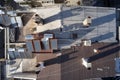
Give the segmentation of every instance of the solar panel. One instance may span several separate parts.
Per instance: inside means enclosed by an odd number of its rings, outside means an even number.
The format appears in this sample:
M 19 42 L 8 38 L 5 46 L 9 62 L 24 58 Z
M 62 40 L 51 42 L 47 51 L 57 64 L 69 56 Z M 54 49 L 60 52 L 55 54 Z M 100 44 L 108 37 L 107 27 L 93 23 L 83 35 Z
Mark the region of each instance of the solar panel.
M 52 49 L 57 49 L 57 39 L 52 39 L 50 40 L 51 46 Z
M 42 41 L 45 51 L 46 50 L 50 49 L 49 42 L 48 38 L 43 38 Z
M 32 41 L 27 41 L 26 44 L 28 51 L 29 52 L 33 52 L 34 51 L 32 43 Z
M 41 48 L 40 41 L 38 40 L 34 40 L 34 44 L 35 50 L 36 52 L 40 52 Z

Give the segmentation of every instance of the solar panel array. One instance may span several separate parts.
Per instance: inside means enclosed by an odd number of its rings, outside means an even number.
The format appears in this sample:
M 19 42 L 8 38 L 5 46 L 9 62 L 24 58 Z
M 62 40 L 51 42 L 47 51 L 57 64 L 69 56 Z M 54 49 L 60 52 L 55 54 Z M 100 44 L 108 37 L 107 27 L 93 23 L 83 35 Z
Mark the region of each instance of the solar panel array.
M 44 34 L 42 38 L 41 36 L 41 39 L 37 38 L 33 35 L 27 35 L 26 38 L 26 45 L 28 52 L 38 52 L 36 53 L 43 52 L 50 52 L 59 48 L 56 46 L 58 46 L 57 43 L 57 39 L 55 39 L 53 38 L 53 34 Z

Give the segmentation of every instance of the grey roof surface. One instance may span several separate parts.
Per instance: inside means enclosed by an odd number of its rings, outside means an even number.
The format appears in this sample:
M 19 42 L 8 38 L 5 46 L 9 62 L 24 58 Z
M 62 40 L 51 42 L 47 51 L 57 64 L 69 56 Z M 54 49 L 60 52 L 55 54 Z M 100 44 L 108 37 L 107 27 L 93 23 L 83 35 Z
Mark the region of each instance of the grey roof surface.
M 81 39 L 91 39 L 92 41 L 109 42 L 116 42 L 116 13 L 114 8 L 110 8 L 94 7 L 89 7 L 83 6 L 85 7 L 79 7 L 74 6 L 70 7 L 62 7 L 61 10 L 61 14 L 60 12 L 61 17 L 61 21 L 63 26 L 63 31 L 59 34 L 57 34 L 57 37 L 61 38 L 65 38 L 67 39 L 72 37 L 70 36 L 72 33 L 76 33 L 78 34 L 78 38 Z M 91 16 L 92 19 L 92 23 L 90 27 L 86 28 L 83 27 L 82 22 L 86 17 L 89 17 L 87 16 Z

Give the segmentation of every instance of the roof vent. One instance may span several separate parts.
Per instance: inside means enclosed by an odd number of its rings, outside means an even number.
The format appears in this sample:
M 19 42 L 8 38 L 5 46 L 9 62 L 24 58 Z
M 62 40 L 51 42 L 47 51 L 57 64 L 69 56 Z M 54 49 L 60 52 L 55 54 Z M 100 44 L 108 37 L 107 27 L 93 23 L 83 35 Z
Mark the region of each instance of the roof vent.
M 91 25 L 92 21 L 90 16 L 88 16 L 83 22 L 83 26 L 88 27 Z
M 84 46 L 91 46 L 91 40 L 84 40 L 83 43 Z
M 82 58 L 82 65 L 85 66 L 89 71 L 91 69 L 92 65 L 93 64 L 89 63 L 87 58 Z

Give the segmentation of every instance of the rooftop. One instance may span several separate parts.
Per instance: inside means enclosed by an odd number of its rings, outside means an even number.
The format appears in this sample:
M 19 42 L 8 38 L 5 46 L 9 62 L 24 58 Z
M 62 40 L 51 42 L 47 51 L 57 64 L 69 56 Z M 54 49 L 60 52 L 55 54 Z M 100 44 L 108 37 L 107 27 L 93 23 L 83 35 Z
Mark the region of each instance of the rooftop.
M 46 69 L 45 67 L 37 76 L 37 80 L 47 80 L 45 79 L 54 80 L 67 80 L 65 79 L 74 80 L 81 80 L 93 78 L 107 77 L 111 77 L 115 76 L 116 72 L 115 71 L 115 58 L 118 58 L 119 56 L 119 51 L 120 45 L 117 43 L 105 43 L 101 42 L 103 43 L 93 43 L 92 46 L 78 46 L 72 47 L 68 49 L 63 49 L 54 53 L 55 54 L 35 54 L 34 52 L 34 56 L 37 56 L 32 59 L 24 59 L 23 62 L 22 61 L 23 68 L 22 66 L 23 71 L 24 72 L 20 72 L 20 74 L 21 75 L 21 73 L 23 73 L 22 75 L 34 74 L 35 75 L 34 69 L 35 69 L 36 64 L 42 61 L 44 61 Z M 92 64 L 92 68 L 89 70 L 82 65 L 82 58 L 90 58 L 90 60 Z M 94 53 L 93 49 L 98 49 L 99 51 L 99 53 Z M 13 75 L 14 76 L 19 75 L 19 74 L 18 72 L 17 74 Z M 62 54 L 58 56 L 59 53 L 61 53 Z M 28 65 L 24 65 L 23 64 L 27 64 Z M 25 70 L 29 70 L 28 71 L 24 71 Z M 31 63 L 32 60 L 32 65 Z M 33 67 L 30 67 L 31 66 Z
M 58 57 L 50 59 L 45 60 L 46 66 L 46 68 L 42 71 L 40 73 L 38 77 L 38 80 L 42 80 L 46 79 L 53 80 L 67 80 L 65 79 L 74 80 L 82 80 L 92 78 L 108 77 L 112 77 L 115 76 L 115 63 L 114 59 L 118 57 L 119 57 L 119 51 L 120 45 L 116 43 L 111 44 L 109 43 L 94 43 L 91 47 L 81 46 L 77 46 L 76 45 L 75 50 L 70 48 L 70 49 L 61 50 L 59 53 L 62 53 L 62 55 Z M 82 57 L 86 58 L 90 57 L 92 60 L 92 66 L 91 70 L 86 69 L 82 64 L 81 58 L 84 58 Z M 96 48 L 100 50 L 101 51 L 97 54 L 93 52 L 93 49 Z M 38 56 L 39 58 L 43 58 L 43 56 Z
M 31 16 L 30 20 L 26 24 L 21 30 L 19 35 L 22 36 L 23 39 L 25 36 L 27 34 L 34 34 L 42 32 L 50 32 L 54 33 L 56 38 L 58 39 L 59 47 L 60 48 L 65 48 L 80 42 L 83 39 L 89 39 L 93 42 L 97 41 L 102 42 L 117 42 L 116 37 L 117 32 L 116 29 L 117 29 L 116 24 L 116 12 L 115 8 L 92 7 L 82 6 L 81 7 L 77 6 L 67 7 L 56 6 L 52 6 L 50 7 L 44 7 L 31 9 L 30 12 L 33 11 L 39 15 L 43 20 L 44 21 L 44 25 L 39 25 L 35 24 L 33 18 L 35 16 Z M 84 27 L 82 23 L 86 17 L 88 17 L 89 15 L 92 19 L 92 24 L 87 28 Z M 37 29 L 33 32 L 31 32 L 32 27 Z M 76 38 L 74 40 L 73 34 L 76 34 Z M 24 38 L 23 40 L 24 41 L 25 41 Z M 19 38 L 21 39 L 21 37 Z
M 102 42 L 117 42 L 116 37 L 116 32 L 117 34 L 116 28 L 117 30 L 116 23 L 116 12 L 115 8 L 99 7 L 75 6 L 68 7 L 64 6 L 55 6 L 53 7 L 46 7 L 31 9 L 31 11 L 33 11 L 40 15 L 40 17 L 42 17 L 44 21 L 44 25 L 39 25 L 36 30 L 35 33 L 43 32 L 47 32 L 46 31 L 55 33 L 55 37 L 58 39 L 59 47 L 60 48 L 65 48 L 80 42 L 83 39 L 89 39 L 93 42 L 97 41 Z M 89 15 L 92 19 L 92 24 L 87 28 L 84 27 L 82 23 L 86 17 L 88 17 Z M 76 38 L 74 40 L 73 34 L 76 34 Z
M 22 63 L 18 64 L 19 60 L 16 59 L 12 61 L 15 62 L 11 65 L 8 64 L 8 66 L 16 66 L 12 68 L 14 74 L 11 75 L 13 76 L 26 77 L 30 74 L 35 74 L 29 78 L 33 78 L 37 77 L 37 80 L 47 80 L 45 79 L 54 80 L 68 80 L 66 79 L 73 80 L 82 80 L 92 78 L 108 77 L 112 77 L 116 75 L 115 68 L 115 58 L 119 58 L 119 52 L 120 44 L 117 43 L 116 36 L 117 33 L 116 28 L 117 30 L 116 23 L 116 13 L 115 8 L 89 7 L 85 6 L 79 7 L 75 6 L 69 7 L 53 6 L 55 7 L 46 7 L 31 9 L 30 12 L 33 11 L 37 13 L 43 20 L 44 24 L 42 25 L 36 24 L 34 20 L 34 13 L 29 15 L 23 13 L 21 17 L 27 18 L 24 25 L 24 21 L 23 23 L 23 27 L 18 27 L 18 37 L 18 42 L 22 41 L 25 42 L 25 36 L 28 34 L 36 34 L 48 32 L 54 33 L 55 37 L 58 41 L 58 51 L 53 51 L 53 53 L 48 54 L 47 52 L 45 53 L 35 53 L 29 52 L 27 53 L 27 57 L 32 54 L 33 56 L 27 59 L 20 59 Z M 35 67 L 37 63 L 42 62 L 40 61 L 44 61 L 45 65 L 46 69 L 45 67 L 37 76 L 35 73 Z M 89 70 L 85 68 L 82 64 L 82 58 L 87 58 L 92 64 L 92 68 Z M 85 28 L 82 23 L 86 17 L 88 17 L 89 15 L 92 19 L 92 23 L 89 27 Z M 88 40 L 93 44 L 89 44 L 89 46 L 83 46 L 82 41 L 84 40 Z M 93 49 L 97 49 L 98 51 L 96 54 Z M 40 38 L 40 36 L 36 35 L 35 36 Z M 31 29 L 36 28 L 34 31 Z M 33 44 L 32 40 L 31 39 L 31 44 Z M 24 51 L 27 51 L 26 47 Z M 18 46 L 15 48 L 18 49 Z M 13 68 L 17 67 L 14 70 Z

